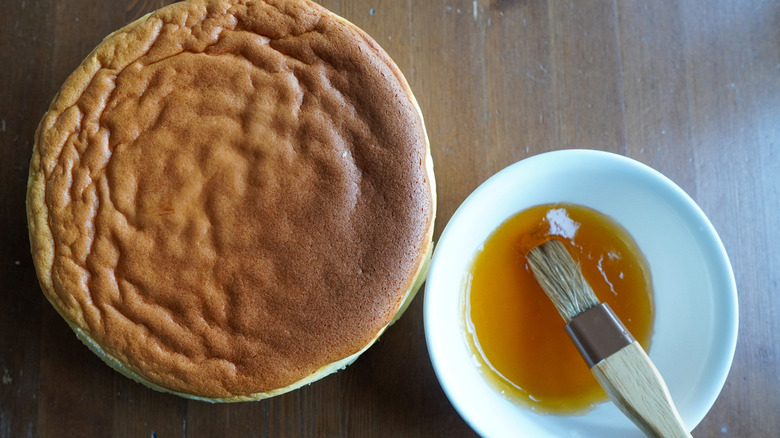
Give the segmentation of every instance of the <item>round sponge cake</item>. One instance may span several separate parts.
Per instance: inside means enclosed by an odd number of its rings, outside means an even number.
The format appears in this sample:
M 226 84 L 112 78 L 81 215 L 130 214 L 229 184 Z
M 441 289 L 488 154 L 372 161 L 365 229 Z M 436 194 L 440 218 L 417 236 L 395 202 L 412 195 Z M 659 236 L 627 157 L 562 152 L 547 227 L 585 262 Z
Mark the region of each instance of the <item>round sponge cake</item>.
M 66 81 L 38 127 L 30 170 L 27 207 L 33 257 L 43 292 L 81 340 L 116 370 L 153 388 L 209 401 L 235 401 L 259 399 L 286 392 L 346 366 L 365 350 L 402 311 L 422 282 L 430 253 L 435 209 L 435 192 L 431 158 L 422 117 L 406 81 L 388 55 L 361 29 L 307 0 L 190 0 L 159 9 L 107 37 Z

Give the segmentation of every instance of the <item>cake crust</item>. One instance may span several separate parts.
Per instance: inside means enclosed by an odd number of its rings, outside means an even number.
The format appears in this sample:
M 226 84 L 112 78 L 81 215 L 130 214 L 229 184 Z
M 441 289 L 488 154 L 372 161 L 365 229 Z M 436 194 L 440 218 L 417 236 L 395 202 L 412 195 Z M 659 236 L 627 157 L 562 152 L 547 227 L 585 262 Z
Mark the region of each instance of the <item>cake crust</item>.
M 361 30 L 312 2 L 301 0 L 188 0 L 153 12 L 107 37 L 66 81 L 39 125 L 31 163 L 27 206 L 33 257 L 44 294 L 84 342 L 117 370 L 156 389 L 214 401 L 257 399 L 295 388 L 346 365 L 377 338 L 419 286 L 430 250 L 435 210 L 435 192 L 430 153 L 421 114 L 403 75 L 383 50 Z

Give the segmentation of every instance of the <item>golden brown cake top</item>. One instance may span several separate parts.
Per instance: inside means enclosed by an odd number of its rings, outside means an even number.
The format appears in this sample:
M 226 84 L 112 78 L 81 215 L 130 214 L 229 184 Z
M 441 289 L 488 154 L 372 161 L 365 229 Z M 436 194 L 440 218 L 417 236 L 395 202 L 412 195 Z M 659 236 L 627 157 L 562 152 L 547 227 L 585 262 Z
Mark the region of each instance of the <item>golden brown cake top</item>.
M 419 268 L 430 237 L 434 206 L 431 176 L 426 172 L 427 144 L 422 121 L 405 80 L 385 52 L 359 29 L 309 1 L 192 1 L 173 4 L 141 19 L 106 38 L 66 82 L 39 126 L 31 169 L 28 203 L 33 253 L 43 289 L 56 308 L 75 328 L 80 328 L 106 352 L 149 381 L 177 392 L 219 398 L 263 392 L 291 384 L 365 346 L 390 322 Z

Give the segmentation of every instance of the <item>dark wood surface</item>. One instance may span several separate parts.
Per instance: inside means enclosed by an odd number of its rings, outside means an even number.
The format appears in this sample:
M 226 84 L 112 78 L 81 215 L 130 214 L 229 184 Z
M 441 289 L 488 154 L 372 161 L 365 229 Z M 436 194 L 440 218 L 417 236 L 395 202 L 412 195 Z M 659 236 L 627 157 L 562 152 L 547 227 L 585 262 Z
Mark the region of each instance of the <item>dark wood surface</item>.
M 780 53 L 780 1 L 717 0 L 609 1 L 459 0 L 328 0 L 321 3 L 368 31 L 391 54 L 408 78 L 425 115 L 435 161 L 439 203 L 436 237 L 465 196 L 493 173 L 522 158 L 553 149 L 577 147 L 610 150 L 640 160 L 670 177 L 696 200 L 716 227 L 732 260 L 739 291 L 740 309 L 739 343 L 731 374 L 718 401 L 693 436 L 769 437 L 780 432 L 780 250 Z M 427 355 L 422 318 L 422 296 L 418 296 L 405 316 L 351 367 L 299 391 L 257 403 L 211 405 L 151 391 L 113 372 L 83 346 L 40 293 L 30 256 L 24 204 L 29 159 L 36 125 L 64 79 L 105 35 L 167 1 L 4 0 L 0 24 L 0 437 L 237 437 L 254 436 L 449 437 L 474 435 L 448 402 L 435 377 Z

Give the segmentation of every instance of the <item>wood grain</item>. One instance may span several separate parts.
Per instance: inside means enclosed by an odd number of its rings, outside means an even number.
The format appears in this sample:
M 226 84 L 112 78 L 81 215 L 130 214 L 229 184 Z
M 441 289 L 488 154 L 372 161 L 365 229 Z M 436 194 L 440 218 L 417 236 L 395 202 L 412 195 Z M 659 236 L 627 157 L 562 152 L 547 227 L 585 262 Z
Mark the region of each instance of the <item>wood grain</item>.
M 436 238 L 463 199 L 482 181 L 505 166 L 528 156 L 555 149 L 578 147 L 615 151 L 643 161 L 669 176 L 697 201 L 719 231 L 732 261 L 740 296 L 740 337 L 733 368 L 722 394 L 693 436 L 775 436 L 780 428 L 780 270 L 778 215 L 780 206 L 780 0 L 663 0 L 652 2 L 633 0 L 554 1 L 498 0 L 325 0 L 321 3 L 363 28 L 391 54 L 407 77 L 423 109 L 434 155 L 439 201 Z M 431 368 L 424 339 L 421 296 L 375 346 L 349 368 L 303 389 L 261 403 L 209 405 L 151 391 L 115 373 L 83 347 L 41 294 L 30 258 L 24 204 L 28 165 L 36 125 L 64 79 L 105 35 L 170 0 L 58 1 L 24 0 L 5 3 L 0 19 L 0 234 L 0 437 L 159 437 L 330 436 L 385 437 L 475 436 L 446 399 Z

